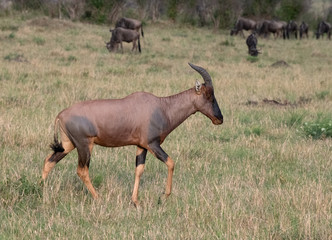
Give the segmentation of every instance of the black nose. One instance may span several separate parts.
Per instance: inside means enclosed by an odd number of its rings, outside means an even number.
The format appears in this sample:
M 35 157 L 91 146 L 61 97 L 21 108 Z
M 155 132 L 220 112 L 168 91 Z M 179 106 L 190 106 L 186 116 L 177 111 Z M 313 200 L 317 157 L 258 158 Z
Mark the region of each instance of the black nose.
M 222 115 L 220 119 L 222 125 L 223 122 L 223 117 Z
M 215 117 L 219 120 L 223 121 L 223 116 L 219 108 L 218 109 L 215 113 Z

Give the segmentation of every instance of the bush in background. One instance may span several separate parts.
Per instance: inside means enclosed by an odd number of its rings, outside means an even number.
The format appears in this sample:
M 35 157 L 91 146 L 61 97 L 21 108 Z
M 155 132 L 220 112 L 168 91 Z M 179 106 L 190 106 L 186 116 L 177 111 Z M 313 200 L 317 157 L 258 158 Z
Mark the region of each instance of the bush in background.
M 212 26 L 216 29 L 221 28 L 228 28 L 232 27 L 239 16 L 249 17 L 255 19 L 278 19 L 286 21 L 293 20 L 301 21 L 304 20 L 310 24 L 312 30 L 320 18 L 326 20 L 332 19 L 332 7 L 324 2 L 325 6 L 324 10 L 320 10 L 320 16 L 316 16 L 311 10 L 314 4 L 312 0 L 186 0 L 83 0 L 0 0 L 0 12 L 7 6 L 13 7 L 16 10 L 21 11 L 30 9 L 39 11 L 51 17 L 66 18 L 73 20 L 81 20 L 101 24 L 108 24 L 113 23 L 120 17 L 124 16 L 155 21 L 162 19 L 170 19 L 176 22 L 189 24 L 199 26 Z
M 305 135 L 313 138 L 314 139 L 322 139 L 330 137 L 332 137 L 332 118 L 330 117 L 326 117 L 318 116 L 316 120 L 314 121 L 309 122 L 305 122 L 301 128 Z

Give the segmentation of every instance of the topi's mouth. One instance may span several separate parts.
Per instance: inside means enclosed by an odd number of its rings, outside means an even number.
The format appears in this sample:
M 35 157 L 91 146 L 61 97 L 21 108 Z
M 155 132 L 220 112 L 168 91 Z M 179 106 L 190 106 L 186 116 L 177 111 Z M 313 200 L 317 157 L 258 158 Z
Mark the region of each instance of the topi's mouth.
M 212 121 L 214 125 L 219 125 L 223 123 L 223 119 L 218 119 L 216 118 L 212 120 Z

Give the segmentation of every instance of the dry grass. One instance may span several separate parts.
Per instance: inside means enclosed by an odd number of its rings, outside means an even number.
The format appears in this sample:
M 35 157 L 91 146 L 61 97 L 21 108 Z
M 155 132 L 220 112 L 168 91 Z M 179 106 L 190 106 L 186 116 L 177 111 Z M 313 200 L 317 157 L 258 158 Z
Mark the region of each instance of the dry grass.
M 214 33 L 210 30 L 176 26 L 166 23 L 145 26 L 145 37 L 142 41 L 142 54 L 130 53 L 130 44 L 124 44 L 124 53 L 109 54 L 103 42 L 109 39 L 108 26 L 87 25 L 44 18 L 2 17 L 0 24 L 0 42 L 3 49 L 0 54 L 0 164 L 0 239 L 221 239 L 332 239 L 332 193 L 331 139 L 313 140 L 304 136 L 300 127 L 306 121 L 315 120 L 317 116 L 332 117 L 332 100 L 331 41 L 310 39 L 301 41 L 291 40 L 258 39 L 258 46 L 263 51 L 256 61 L 248 57 L 245 41 L 239 37 L 232 38 L 225 32 Z M 58 164 L 50 174 L 44 187 L 39 184 L 43 160 L 50 151 L 48 146 L 52 139 L 54 118 L 59 111 L 77 101 L 99 98 L 120 98 L 136 91 L 148 91 L 160 96 L 167 96 L 192 87 L 199 76 L 186 63 L 191 62 L 206 68 L 212 76 L 216 94 L 226 122 L 218 128 L 200 113 L 192 116 L 170 135 L 163 145 L 164 150 L 176 161 L 173 194 L 166 202 L 158 205 L 158 199 L 164 189 L 167 168 L 159 161 L 148 155 L 146 169 L 142 178 L 140 192 L 141 207 L 138 211 L 129 203 L 133 186 L 136 147 L 112 149 L 96 147 L 93 153 L 90 172 L 93 182 L 101 196 L 100 200 L 94 202 L 76 174 L 77 154 L 73 152 Z M 291 103 L 285 106 L 264 104 L 264 98 Z M 286 61 L 291 67 L 269 67 L 280 59 Z M 247 103 L 255 100 L 257 105 Z

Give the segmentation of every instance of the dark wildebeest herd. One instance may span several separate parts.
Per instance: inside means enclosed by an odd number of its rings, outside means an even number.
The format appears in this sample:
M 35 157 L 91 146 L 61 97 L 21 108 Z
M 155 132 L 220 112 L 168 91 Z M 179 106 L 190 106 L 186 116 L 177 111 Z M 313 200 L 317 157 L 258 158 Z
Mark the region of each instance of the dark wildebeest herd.
M 243 29 L 244 30 L 253 32 L 248 36 L 246 42 L 248 49 L 248 53 L 252 56 L 256 56 L 260 53 L 257 49 L 257 36 L 261 36 L 266 38 L 272 33 L 275 39 L 276 39 L 282 36 L 283 39 L 290 39 L 293 34 L 295 39 L 297 39 L 299 34 L 300 40 L 304 37 L 309 38 L 308 32 L 309 28 L 308 24 L 303 21 L 299 27 L 296 21 L 292 20 L 288 22 L 276 20 L 265 20 L 255 21 L 251 19 L 240 17 L 236 22 L 234 28 L 231 30 L 230 35 L 236 35 L 239 33 L 244 37 Z M 325 34 L 327 34 L 328 38 L 331 39 L 331 24 L 325 21 L 321 21 L 318 25 L 315 34 L 316 38 L 318 39 Z
M 246 41 L 248 48 L 249 55 L 256 56 L 260 53 L 257 49 L 257 36 L 261 36 L 266 38 L 272 33 L 275 39 L 276 39 L 282 36 L 283 39 L 290 39 L 292 35 L 297 39 L 299 35 L 301 40 L 304 36 L 309 37 L 308 34 L 309 28 L 308 24 L 303 21 L 299 27 L 295 20 L 291 20 L 288 22 L 277 20 L 264 20 L 256 21 L 248 18 L 240 17 L 236 22 L 234 28 L 230 31 L 230 36 L 239 34 L 245 38 L 243 30 L 250 31 L 255 34 L 251 34 Z M 144 35 L 142 22 L 135 19 L 122 17 L 115 23 L 115 29 L 110 29 L 111 35 L 110 41 L 105 44 L 107 48 L 111 53 L 121 47 L 121 51 L 123 52 L 123 46 L 122 42 L 133 43 L 132 51 L 137 50 L 141 53 L 140 35 L 140 31 L 143 38 Z M 318 25 L 315 34 L 316 38 L 318 39 L 326 33 L 329 39 L 331 39 L 331 24 L 325 21 L 321 21 Z

